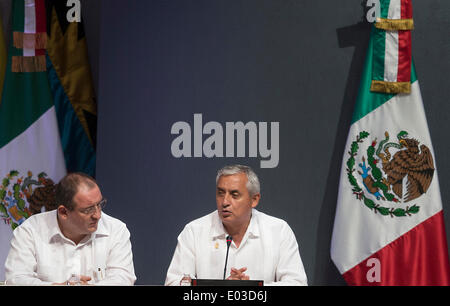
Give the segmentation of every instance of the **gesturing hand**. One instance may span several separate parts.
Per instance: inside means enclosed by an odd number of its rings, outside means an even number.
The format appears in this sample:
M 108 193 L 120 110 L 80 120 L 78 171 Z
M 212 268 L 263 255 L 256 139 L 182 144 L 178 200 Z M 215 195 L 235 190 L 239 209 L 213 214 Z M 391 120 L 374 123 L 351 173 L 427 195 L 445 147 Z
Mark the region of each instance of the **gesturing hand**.
M 67 285 L 71 286 L 78 285 L 89 285 L 89 283 L 88 283 L 91 279 L 91 277 L 82 275 L 80 275 L 79 278 L 79 280 L 74 281 L 71 279 L 68 280 L 68 281 L 61 283 L 53 283 L 53 285 Z
M 242 269 L 231 268 L 231 272 L 229 278 L 228 276 L 227 280 L 249 280 L 250 278 L 249 276 L 244 273 L 247 269 L 246 267 L 240 268 Z

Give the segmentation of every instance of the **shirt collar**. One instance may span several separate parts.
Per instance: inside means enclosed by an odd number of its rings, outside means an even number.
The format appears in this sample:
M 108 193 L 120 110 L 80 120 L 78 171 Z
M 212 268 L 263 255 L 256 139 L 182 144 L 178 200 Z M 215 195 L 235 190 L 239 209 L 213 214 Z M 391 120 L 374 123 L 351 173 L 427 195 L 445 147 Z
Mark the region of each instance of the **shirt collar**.
M 211 236 L 213 240 L 223 238 L 223 239 L 226 237 L 227 233 L 222 223 L 217 210 L 216 210 L 213 215 L 212 225 L 211 232 Z
M 64 239 L 67 239 L 63 234 L 59 226 L 57 218 L 57 210 L 52 210 L 54 211 L 49 212 L 49 221 L 48 219 L 49 232 L 48 239 L 49 237 L 49 242 L 52 242 L 52 238 L 53 239 L 58 236 Z M 104 216 L 104 212 L 102 212 L 102 218 L 99 220 L 97 229 L 91 236 L 87 241 L 95 237 L 104 236 L 109 236 L 110 233 L 108 229 L 105 225 Z
M 258 238 L 260 235 L 259 225 L 258 218 L 258 213 L 259 213 L 256 209 L 252 209 L 252 216 L 247 231 L 249 235 L 250 238 Z
M 218 239 L 225 239 L 228 234 L 226 231 L 220 218 L 217 210 L 216 210 L 213 216 L 212 228 L 211 233 L 211 237 L 213 240 Z M 252 215 L 249 226 L 248 225 L 247 231 L 249 238 L 258 238 L 260 235 L 259 227 L 258 222 L 258 217 L 257 217 L 259 212 L 255 209 L 252 209 Z
M 60 229 L 57 218 L 57 210 L 52 210 L 54 211 L 49 212 L 49 217 L 50 217 L 48 221 L 49 231 L 49 242 L 51 242 L 54 237 L 57 236 L 64 237 Z
M 103 212 L 102 211 L 102 216 L 100 220 L 99 221 L 97 229 L 95 233 L 94 233 L 96 237 L 101 236 L 109 236 L 110 234 L 110 232 L 108 228 L 106 227 L 105 222 L 105 216 L 108 216 Z

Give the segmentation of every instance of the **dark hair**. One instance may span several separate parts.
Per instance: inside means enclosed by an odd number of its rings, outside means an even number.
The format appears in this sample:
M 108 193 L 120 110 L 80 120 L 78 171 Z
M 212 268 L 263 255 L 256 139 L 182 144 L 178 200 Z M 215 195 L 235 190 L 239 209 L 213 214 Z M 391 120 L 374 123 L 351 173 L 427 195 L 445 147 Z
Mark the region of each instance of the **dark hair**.
M 97 186 L 95 179 L 88 175 L 84 173 L 78 172 L 68 174 L 57 184 L 55 194 L 56 192 L 55 198 L 57 205 L 62 205 L 71 211 L 75 209 L 75 204 L 72 200 L 78 191 L 80 186 L 83 185 L 87 186 L 89 188 L 93 188 Z

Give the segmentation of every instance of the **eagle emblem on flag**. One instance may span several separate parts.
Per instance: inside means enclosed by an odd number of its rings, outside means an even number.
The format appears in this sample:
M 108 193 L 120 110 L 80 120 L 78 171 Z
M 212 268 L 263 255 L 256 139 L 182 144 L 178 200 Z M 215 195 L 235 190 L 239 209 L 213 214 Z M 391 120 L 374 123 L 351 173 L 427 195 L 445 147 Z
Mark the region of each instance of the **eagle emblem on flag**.
M 26 178 L 17 171 L 12 169 L 0 182 L 0 216 L 6 224 L 10 225 L 13 230 L 32 215 L 40 213 L 43 206 L 48 211 L 56 209 L 55 192 L 55 183 L 43 172 L 33 179 L 32 171 L 28 171 Z
M 390 134 L 386 131 L 382 140 L 378 142 L 377 138 L 373 139 L 362 155 L 360 148 L 371 134 L 363 130 L 351 144 L 349 155 L 346 166 L 348 180 L 357 199 L 363 202 L 368 208 L 385 216 L 397 217 L 410 216 L 419 212 L 420 205 L 414 204 L 402 208 L 402 204 L 407 204 L 419 198 L 426 193 L 432 181 L 435 170 L 432 153 L 426 145 L 422 144 L 416 139 L 409 137 L 408 132 L 402 131 L 398 133 L 395 141 L 391 141 Z M 390 202 L 390 206 L 382 205 L 383 202 Z

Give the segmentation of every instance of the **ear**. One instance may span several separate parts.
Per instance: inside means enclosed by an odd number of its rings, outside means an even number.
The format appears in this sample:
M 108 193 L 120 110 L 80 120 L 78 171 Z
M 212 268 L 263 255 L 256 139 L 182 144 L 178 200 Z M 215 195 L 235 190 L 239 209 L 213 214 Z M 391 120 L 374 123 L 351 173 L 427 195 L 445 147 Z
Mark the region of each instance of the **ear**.
M 252 196 L 252 200 L 251 204 L 252 208 L 256 208 L 259 203 L 260 197 L 261 199 L 261 195 L 259 193 L 257 194 L 256 194 Z
M 60 217 L 65 219 L 66 218 L 67 218 L 68 213 L 68 209 L 64 206 L 63 205 L 59 205 L 57 209 L 57 212 Z

